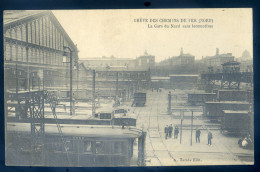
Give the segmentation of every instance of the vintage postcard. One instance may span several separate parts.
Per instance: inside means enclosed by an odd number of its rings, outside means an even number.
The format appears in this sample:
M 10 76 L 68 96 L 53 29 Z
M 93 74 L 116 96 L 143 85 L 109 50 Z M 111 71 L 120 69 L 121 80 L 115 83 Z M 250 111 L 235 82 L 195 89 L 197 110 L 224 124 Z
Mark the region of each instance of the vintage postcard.
M 252 8 L 226 8 L 224 9 L 178 9 L 100 10 L 6 10 L 3 15 L 4 38 L 5 144 L 5 162 L 7 166 L 65 166 L 69 167 L 132 166 L 183 166 L 206 165 L 254 165 L 254 109 L 253 86 L 253 55 Z

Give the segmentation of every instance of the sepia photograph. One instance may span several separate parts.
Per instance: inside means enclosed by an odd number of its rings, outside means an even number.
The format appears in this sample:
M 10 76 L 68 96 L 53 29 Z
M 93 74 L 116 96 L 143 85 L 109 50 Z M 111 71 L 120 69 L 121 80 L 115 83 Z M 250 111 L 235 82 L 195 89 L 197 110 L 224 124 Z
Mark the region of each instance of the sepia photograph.
M 254 111 L 253 54 L 253 23 L 252 8 L 202 8 L 198 9 L 134 9 L 100 10 L 4 10 L 3 15 L 4 84 L 5 166 L 82 167 L 174 166 L 237 165 L 254 165 Z

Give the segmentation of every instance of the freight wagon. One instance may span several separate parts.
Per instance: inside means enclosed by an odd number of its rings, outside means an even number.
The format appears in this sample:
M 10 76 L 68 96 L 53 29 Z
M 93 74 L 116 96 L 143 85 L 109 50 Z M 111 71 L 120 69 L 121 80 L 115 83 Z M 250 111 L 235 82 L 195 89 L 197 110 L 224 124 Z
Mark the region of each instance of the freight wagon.
M 212 101 L 216 100 L 216 93 L 189 93 L 188 96 L 188 104 L 193 105 L 203 105 L 205 102 Z
M 132 106 L 145 106 L 146 100 L 146 93 L 140 92 L 136 93 L 134 93 L 134 100 L 132 104 Z
M 205 116 L 209 118 L 211 120 L 215 120 L 219 121 L 223 115 L 223 110 L 232 110 L 245 111 L 249 111 L 250 107 L 250 104 L 248 102 L 232 101 L 222 101 L 220 102 L 205 102 L 204 115 Z
M 222 134 L 224 132 L 235 134 L 248 134 L 249 132 L 249 116 L 248 111 L 240 111 L 228 110 L 224 110 L 222 111 L 221 126 L 221 130 Z

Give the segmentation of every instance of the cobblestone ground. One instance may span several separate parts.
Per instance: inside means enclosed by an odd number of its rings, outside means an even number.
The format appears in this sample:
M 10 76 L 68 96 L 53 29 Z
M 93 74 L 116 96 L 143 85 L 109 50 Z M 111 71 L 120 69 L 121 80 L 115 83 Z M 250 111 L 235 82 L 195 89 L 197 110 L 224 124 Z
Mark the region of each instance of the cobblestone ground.
M 196 143 L 195 136 L 195 127 L 193 127 L 192 140 L 192 146 L 191 143 L 191 119 L 187 116 L 191 116 L 191 112 L 185 114 L 187 118 L 184 117 L 182 135 L 182 143 L 180 143 L 180 135 L 177 140 L 172 138 L 165 140 L 164 127 L 171 124 L 174 126 L 176 125 L 180 125 L 180 119 L 175 117 L 179 114 L 169 115 L 166 114 L 168 104 L 167 95 L 169 90 L 161 90 L 163 91 L 158 93 L 156 92 L 148 91 L 147 98 L 147 103 L 145 107 L 139 107 L 132 109 L 137 116 L 137 127 L 140 127 L 147 131 L 146 144 L 146 166 L 158 166 L 187 165 L 204 165 L 247 164 L 253 164 L 253 150 L 246 150 L 239 147 L 237 143 L 239 137 L 229 136 L 230 137 L 221 134 L 216 124 L 211 124 L 205 119 L 200 118 L 202 112 L 196 112 L 194 115 L 194 119 L 193 124 L 197 126 L 202 126 L 200 143 Z M 207 145 L 207 128 L 213 133 L 212 145 Z M 172 94 L 177 95 L 183 96 L 184 92 L 180 90 L 171 90 Z M 183 101 L 180 97 L 179 100 L 175 101 L 176 105 Z

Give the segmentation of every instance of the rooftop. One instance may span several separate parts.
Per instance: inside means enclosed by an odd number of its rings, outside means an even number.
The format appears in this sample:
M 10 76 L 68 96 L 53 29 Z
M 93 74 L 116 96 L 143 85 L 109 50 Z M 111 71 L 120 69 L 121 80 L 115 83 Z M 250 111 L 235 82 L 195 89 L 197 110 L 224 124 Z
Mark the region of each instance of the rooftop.
M 61 127 L 63 135 L 72 136 L 92 137 L 105 138 L 136 138 L 140 136 L 142 131 L 139 129 L 132 127 L 126 127 L 123 130 L 121 126 L 119 126 L 101 125 L 78 125 L 62 124 Z M 7 126 L 7 131 L 10 131 L 20 133 L 26 133 L 30 134 L 31 130 L 30 123 L 8 123 Z M 48 134 L 55 135 L 59 135 L 59 133 L 56 124 L 45 124 L 45 133 Z
M 248 114 L 248 111 L 240 111 L 228 110 L 224 110 L 222 111 L 226 114 Z
M 43 13 L 47 13 L 49 11 L 39 10 L 7 10 L 5 11 L 4 12 L 3 18 L 4 22 L 4 25 L 14 22 L 15 22 L 31 17 L 31 16 Z

